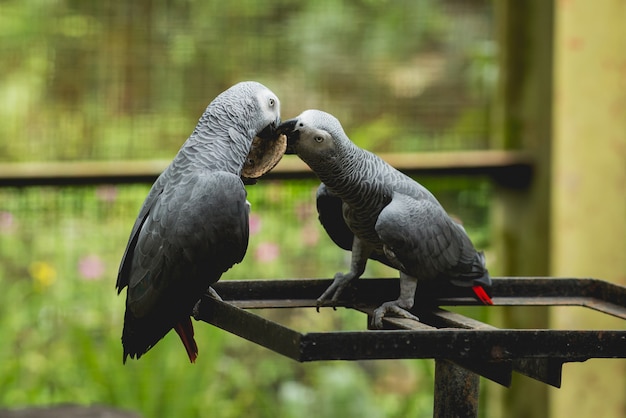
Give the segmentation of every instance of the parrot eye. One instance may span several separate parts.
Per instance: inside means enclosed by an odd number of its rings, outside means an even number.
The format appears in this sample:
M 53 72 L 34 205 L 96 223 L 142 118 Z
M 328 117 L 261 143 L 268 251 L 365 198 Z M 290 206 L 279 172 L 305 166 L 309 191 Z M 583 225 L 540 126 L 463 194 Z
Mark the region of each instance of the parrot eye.
M 320 143 L 324 141 L 324 138 L 320 136 L 315 136 L 317 137 L 314 137 L 315 142 Z
M 272 98 L 270 98 L 268 104 L 269 102 L 269 106 L 272 107 L 275 105 L 275 100 Z

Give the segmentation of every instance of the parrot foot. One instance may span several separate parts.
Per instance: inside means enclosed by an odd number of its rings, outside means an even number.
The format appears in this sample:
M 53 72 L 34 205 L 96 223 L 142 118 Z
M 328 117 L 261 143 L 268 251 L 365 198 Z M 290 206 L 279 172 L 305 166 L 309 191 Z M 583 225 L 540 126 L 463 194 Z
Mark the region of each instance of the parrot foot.
M 379 329 L 383 328 L 382 318 L 389 315 L 394 316 L 419 321 L 419 318 L 412 314 L 404 307 L 401 305 L 406 305 L 400 300 L 394 300 L 396 301 L 385 302 L 381 306 L 374 310 L 371 324 L 374 328 Z
M 316 308 L 317 312 L 319 312 L 320 307 L 329 306 L 336 310 L 336 307 L 339 297 L 343 291 L 348 285 L 356 276 L 350 273 L 344 274 L 339 272 L 335 274 L 334 279 L 332 283 L 321 296 L 317 299 Z

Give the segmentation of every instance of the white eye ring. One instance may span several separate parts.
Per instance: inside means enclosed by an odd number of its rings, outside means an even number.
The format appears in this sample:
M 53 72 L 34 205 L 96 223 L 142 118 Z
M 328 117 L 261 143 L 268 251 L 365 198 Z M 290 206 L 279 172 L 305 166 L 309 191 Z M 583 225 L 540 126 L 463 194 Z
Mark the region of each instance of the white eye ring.
M 275 105 L 275 100 L 272 98 L 270 98 L 268 104 L 269 102 L 269 106 L 272 107 Z
M 315 136 L 317 137 L 314 137 L 315 142 L 320 143 L 324 141 L 324 138 L 320 136 Z

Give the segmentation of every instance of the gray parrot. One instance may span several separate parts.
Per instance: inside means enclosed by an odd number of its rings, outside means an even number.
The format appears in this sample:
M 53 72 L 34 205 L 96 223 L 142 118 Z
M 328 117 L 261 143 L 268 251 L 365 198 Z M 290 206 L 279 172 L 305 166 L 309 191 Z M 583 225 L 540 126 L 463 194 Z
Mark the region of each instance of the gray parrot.
M 382 318 L 388 314 L 416 319 L 409 311 L 413 306 L 418 281 L 446 280 L 453 285 L 471 287 L 478 299 L 486 304 L 492 304 L 488 291 L 491 283 L 482 252 L 477 252 L 462 226 L 453 221 L 433 195 L 419 183 L 395 169 L 373 153 L 359 148 L 346 136 L 339 121 L 330 114 L 317 110 L 307 110 L 295 118 L 283 123 L 278 129 L 287 135 L 287 153 L 295 153 L 314 171 L 322 182 L 317 192 L 317 207 L 321 223 L 333 241 L 342 248 L 352 251 L 350 272 L 336 274 L 332 284 L 317 300 L 318 307 L 328 305 L 335 306 L 339 297 L 348 284 L 362 275 L 368 259 L 375 259 L 400 271 L 400 294 L 398 299 L 384 303 L 374 311 L 372 321 L 375 328 L 382 328 Z
M 126 307 L 122 337 L 123 357 L 140 358 L 173 328 L 179 335 L 191 362 L 195 361 L 198 351 L 190 316 L 195 305 L 226 270 L 243 259 L 247 249 L 249 232 L 247 194 L 244 186 L 245 172 L 256 172 L 255 163 L 271 169 L 277 161 L 253 161 L 251 156 L 263 159 L 258 153 L 259 147 L 271 154 L 272 145 L 267 145 L 268 140 L 277 142 L 275 155 L 267 158 L 281 159 L 286 143 L 281 147 L 277 140 L 276 128 L 280 123 L 280 102 L 276 95 L 266 87 L 256 82 L 241 82 L 218 95 L 207 107 L 193 132 L 183 145 L 172 162 L 156 180 L 142 206 L 132 229 L 128 243 L 120 264 L 116 287 L 118 294 L 127 286 Z

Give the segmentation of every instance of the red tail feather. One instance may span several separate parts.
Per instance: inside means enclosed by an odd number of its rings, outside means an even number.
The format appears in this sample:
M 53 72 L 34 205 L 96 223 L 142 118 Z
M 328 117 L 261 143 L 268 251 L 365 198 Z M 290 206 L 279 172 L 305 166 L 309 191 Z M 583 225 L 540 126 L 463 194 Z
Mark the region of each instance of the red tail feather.
M 493 303 L 491 299 L 482 286 L 477 285 L 472 287 L 472 289 L 480 301 L 487 305 L 493 305 Z
M 198 353 L 198 348 L 196 343 L 194 339 L 194 331 L 190 316 L 186 318 L 188 320 L 177 323 L 174 328 L 181 340 L 186 350 L 191 363 L 195 363 Z

